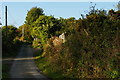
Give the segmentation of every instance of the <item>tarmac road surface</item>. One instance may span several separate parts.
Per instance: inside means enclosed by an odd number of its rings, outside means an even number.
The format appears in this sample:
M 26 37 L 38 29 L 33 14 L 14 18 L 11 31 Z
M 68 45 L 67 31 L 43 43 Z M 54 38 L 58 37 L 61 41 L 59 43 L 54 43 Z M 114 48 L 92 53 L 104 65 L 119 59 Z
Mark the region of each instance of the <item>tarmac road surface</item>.
M 48 78 L 39 72 L 39 70 L 35 64 L 34 61 L 33 54 L 33 50 L 30 46 L 26 45 L 23 45 L 20 50 L 17 57 L 14 59 L 13 64 L 10 70 L 10 77 L 13 78 L 22 78 L 22 80 L 24 79 L 25 80 L 28 78 L 30 79 L 31 78 L 35 78 L 33 80 L 37 79 L 38 80 L 48 80 Z

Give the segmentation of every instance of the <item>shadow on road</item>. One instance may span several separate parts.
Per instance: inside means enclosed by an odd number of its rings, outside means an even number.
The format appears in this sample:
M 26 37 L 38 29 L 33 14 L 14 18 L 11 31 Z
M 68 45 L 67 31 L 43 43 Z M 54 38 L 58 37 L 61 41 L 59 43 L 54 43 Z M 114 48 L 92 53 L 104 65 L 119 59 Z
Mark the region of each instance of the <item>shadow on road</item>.
M 17 79 L 22 78 L 22 80 L 30 79 L 30 78 L 34 80 L 48 80 L 48 78 L 42 74 L 41 73 L 41 72 L 37 67 L 34 62 L 35 58 L 34 56 L 33 58 L 34 49 L 33 51 L 33 47 L 32 49 L 31 47 L 27 45 L 23 45 L 20 50 L 16 58 L 7 58 L 2 60 L 2 62 L 9 62 L 13 61 L 13 63 L 11 67 L 10 72 L 9 71 L 10 77 L 11 79 L 9 80 L 16 78 Z

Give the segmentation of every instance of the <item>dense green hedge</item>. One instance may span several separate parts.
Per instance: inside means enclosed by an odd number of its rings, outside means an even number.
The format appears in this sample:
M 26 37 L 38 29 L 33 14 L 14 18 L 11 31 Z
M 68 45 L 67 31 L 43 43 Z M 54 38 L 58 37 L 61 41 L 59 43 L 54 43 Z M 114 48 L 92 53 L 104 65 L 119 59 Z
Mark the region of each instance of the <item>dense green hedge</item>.
M 47 72 L 51 73 L 50 72 L 54 75 L 56 75 L 52 73 L 59 73 L 59 72 L 63 75 L 59 75 L 59 77 L 74 78 L 119 78 L 120 74 L 120 70 L 119 68 L 120 66 L 118 62 L 120 57 L 120 35 L 119 37 L 120 31 L 120 10 L 116 11 L 112 10 L 112 9 L 107 12 L 108 11 L 102 10 L 95 10 L 95 6 L 91 6 L 91 11 L 85 16 L 81 15 L 83 17 L 77 20 L 73 17 L 67 19 L 61 18 L 56 18 L 53 16 L 46 16 L 41 8 L 39 8 L 35 7 L 29 10 L 28 13 L 26 17 L 26 23 L 22 26 L 26 26 L 25 32 L 29 32 L 24 34 L 28 35 L 24 37 L 28 38 L 29 37 L 30 38 L 25 40 L 27 41 L 32 40 L 29 42 L 32 42 L 34 48 L 40 48 L 42 53 L 43 50 L 42 58 L 38 59 L 37 64 L 40 65 L 42 64 L 43 71 L 44 69 L 47 74 Z M 54 46 L 52 42 L 54 42 L 52 38 L 57 37 L 64 32 L 66 32 L 66 42 L 59 46 Z M 44 65 L 48 65 L 45 68 Z M 41 63 L 42 61 L 43 59 L 43 63 Z
M 7 26 L 9 28 L 6 29 L 6 26 L 5 26 L 2 27 L 2 56 L 5 57 L 16 56 L 16 53 L 14 53 L 15 50 L 19 48 L 17 47 L 19 47 L 21 43 L 17 38 L 17 37 L 19 33 L 18 29 L 15 27 L 11 25 L 9 26 Z M 7 35 L 6 36 L 6 34 L 7 34 Z
M 120 65 L 119 64 L 120 46 L 120 35 L 119 37 L 120 31 L 120 19 L 115 16 L 110 16 L 112 15 L 107 14 L 106 15 L 104 11 L 100 11 L 98 13 L 90 14 L 87 15 L 85 19 L 76 20 L 76 24 L 72 23 L 75 25 L 71 27 L 74 27 L 74 29 L 67 29 L 69 30 L 73 30 L 75 31 L 71 33 L 66 36 L 67 40 L 65 41 L 67 42 L 62 45 L 57 47 L 55 47 L 50 43 L 44 48 L 44 52 L 45 56 L 47 59 L 47 64 L 48 62 L 51 69 L 51 73 L 54 72 L 56 73 L 60 71 L 62 75 L 60 75 L 65 77 L 72 78 L 119 78 L 120 74 L 120 68 L 119 70 Z M 70 27 L 69 25 L 68 28 L 70 28 Z M 70 20 L 73 21 L 75 20 Z

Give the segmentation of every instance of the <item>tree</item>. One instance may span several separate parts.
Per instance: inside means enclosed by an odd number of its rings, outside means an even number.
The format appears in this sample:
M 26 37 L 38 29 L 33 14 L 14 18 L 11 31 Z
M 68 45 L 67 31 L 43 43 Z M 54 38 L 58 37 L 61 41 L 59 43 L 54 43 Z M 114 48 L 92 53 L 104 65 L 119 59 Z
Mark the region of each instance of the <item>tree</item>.
M 118 10 L 120 10 L 120 0 L 117 5 Z
M 89 14 L 95 14 L 96 13 L 96 9 L 95 11 L 96 4 L 93 5 L 93 2 L 90 2 L 91 5 Z
M 40 39 L 41 44 L 43 45 L 48 41 L 46 40 L 52 36 L 56 35 L 56 32 L 59 31 L 60 31 L 61 27 L 59 20 L 53 17 L 54 16 L 49 16 L 41 15 L 43 16 L 39 16 L 39 18 L 35 21 L 34 26 L 32 30 L 32 37 L 35 38 Z
M 2 29 L 2 43 L 3 49 L 11 48 L 14 43 L 13 41 L 19 32 L 16 27 L 15 27 L 11 25 L 12 26 L 8 26 L 7 34 L 7 38 L 6 35 L 6 26 L 3 26 Z M 6 45 L 6 43 L 7 43 L 7 44 Z
M 24 40 L 26 40 L 28 42 L 32 42 L 31 32 L 30 25 L 26 24 L 23 24 L 23 25 L 19 27 L 20 34 L 19 32 L 19 37 L 22 37 L 22 30 L 24 30 Z
M 31 11 L 28 11 L 25 23 L 29 25 L 30 25 L 35 22 L 37 18 L 39 18 L 40 15 L 45 15 L 43 13 L 43 9 L 41 8 L 34 7 L 29 10 Z

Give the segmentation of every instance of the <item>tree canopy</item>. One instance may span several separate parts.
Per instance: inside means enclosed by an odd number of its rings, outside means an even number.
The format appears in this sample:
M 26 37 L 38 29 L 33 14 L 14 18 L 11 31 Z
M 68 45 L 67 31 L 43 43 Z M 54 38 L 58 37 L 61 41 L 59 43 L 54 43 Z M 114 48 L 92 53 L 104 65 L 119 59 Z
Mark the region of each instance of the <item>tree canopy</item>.
M 60 26 L 59 20 L 58 20 L 52 16 L 48 16 L 43 15 L 39 16 L 39 18 L 34 22 L 34 26 L 32 30 L 32 36 L 33 38 L 37 38 L 40 39 L 40 40 L 42 44 L 46 43 L 47 39 L 51 37 L 52 36 L 56 35 L 57 30 L 58 31 L 60 31 L 61 27 Z
M 2 47 L 3 47 L 3 50 L 7 49 L 7 48 L 12 48 L 13 46 L 12 45 L 14 44 L 14 40 L 15 38 L 18 35 L 19 32 L 16 27 L 12 26 L 12 25 L 8 26 L 7 30 L 6 30 L 6 26 L 4 26 L 2 27 Z M 7 31 L 7 32 L 6 32 Z M 7 33 L 7 34 L 6 34 Z
M 118 10 L 120 10 L 120 0 L 117 5 Z
M 30 25 L 26 24 L 22 24 L 24 25 L 20 26 L 18 30 L 20 31 L 19 36 L 19 37 L 23 37 L 24 41 L 25 39 L 26 41 L 31 43 L 32 42 L 31 31 Z M 21 35 L 24 34 L 24 36 Z
M 29 10 L 31 11 L 28 11 L 26 18 L 26 19 L 25 23 L 29 25 L 30 25 L 34 22 L 35 22 L 37 18 L 39 18 L 40 15 L 44 15 L 44 13 L 42 12 L 44 12 L 42 8 L 41 8 L 34 7 Z

